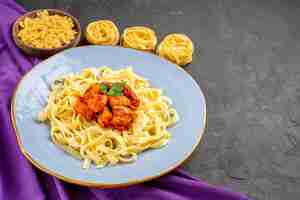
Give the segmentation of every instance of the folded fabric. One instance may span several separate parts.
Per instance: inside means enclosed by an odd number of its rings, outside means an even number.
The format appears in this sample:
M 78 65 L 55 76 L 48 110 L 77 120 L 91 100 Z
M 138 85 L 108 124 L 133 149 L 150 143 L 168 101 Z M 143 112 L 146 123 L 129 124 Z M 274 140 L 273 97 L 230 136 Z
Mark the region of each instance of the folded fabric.
M 175 170 L 169 174 L 155 180 L 146 183 L 119 189 L 100 189 L 83 187 L 66 183 L 40 171 L 32 166 L 21 153 L 16 142 L 15 132 L 12 127 L 10 119 L 10 103 L 13 92 L 18 82 L 24 73 L 30 69 L 33 65 L 39 62 L 37 58 L 25 57 L 15 45 L 11 37 L 11 27 L 15 19 L 26 11 L 12 0 L 0 0 L 0 98 L 0 153 L 1 157 L 0 162 L 0 199 L 5 200 L 40 200 L 44 199 L 55 200 L 114 200 L 119 199 L 123 200 L 130 199 L 134 200 L 137 199 L 147 200 L 154 199 L 162 199 L 181 200 L 192 199 L 215 200 L 244 200 L 249 199 L 245 196 L 223 188 L 209 185 L 179 170 Z

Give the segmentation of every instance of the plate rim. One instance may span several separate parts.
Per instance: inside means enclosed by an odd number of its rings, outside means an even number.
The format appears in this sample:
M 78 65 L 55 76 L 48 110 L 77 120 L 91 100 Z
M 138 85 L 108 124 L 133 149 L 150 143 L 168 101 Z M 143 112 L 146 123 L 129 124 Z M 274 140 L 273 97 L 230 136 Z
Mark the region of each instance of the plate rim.
M 10 105 L 11 110 L 10 112 L 10 116 L 13 128 L 15 132 L 16 137 L 18 146 L 21 152 L 30 163 L 37 168 L 42 171 L 48 174 L 66 182 L 83 186 L 101 188 L 117 188 L 124 187 L 141 183 L 155 179 L 167 174 L 177 168 L 189 159 L 199 144 L 206 129 L 207 125 L 207 109 L 206 100 L 204 95 L 199 85 L 188 72 L 181 67 L 175 64 L 170 62 L 171 64 L 175 65 L 177 70 L 181 70 L 194 81 L 197 83 L 199 90 L 200 94 L 202 94 L 204 102 L 204 113 L 203 122 L 204 126 L 200 131 L 198 138 L 197 136 L 197 141 L 192 148 L 192 149 L 183 159 L 164 170 L 163 170 L 158 174 L 153 176 L 149 176 L 139 179 L 137 179 L 122 183 L 112 184 L 99 183 L 92 181 L 85 181 L 72 178 L 65 176 L 47 168 L 47 166 L 44 166 L 33 159 L 29 152 L 28 153 L 22 144 L 19 131 L 16 124 L 16 95 L 19 88 L 24 78 L 30 74 L 34 68 L 36 68 L 38 65 L 48 61 L 51 58 L 57 55 L 73 49 L 82 48 L 92 46 L 98 46 L 96 45 L 85 45 L 87 46 L 82 46 L 68 49 L 47 58 L 35 65 L 29 70 L 24 74 L 18 82 L 14 90 Z M 119 46 L 116 48 L 121 48 L 129 50 L 128 48 L 120 47 Z M 136 50 L 129 49 L 133 51 L 141 52 Z M 157 56 L 159 59 L 163 59 L 161 57 Z M 142 52 L 143 53 L 148 53 L 146 52 Z M 168 60 L 165 61 L 169 62 Z

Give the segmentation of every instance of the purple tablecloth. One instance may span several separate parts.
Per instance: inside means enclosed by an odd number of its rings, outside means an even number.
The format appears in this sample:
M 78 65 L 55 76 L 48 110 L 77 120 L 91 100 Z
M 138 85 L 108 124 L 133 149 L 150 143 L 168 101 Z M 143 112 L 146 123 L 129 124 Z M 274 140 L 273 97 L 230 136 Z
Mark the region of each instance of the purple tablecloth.
M 13 91 L 17 83 L 25 72 L 29 70 L 34 65 L 40 61 L 35 58 L 30 58 L 23 55 L 15 46 L 11 38 L 11 26 L 15 19 L 21 14 L 26 11 L 12 0 L 0 0 L 0 100 L 0 200 L 38 200 L 42 199 L 57 200 L 111 200 L 140 199 L 144 200 L 157 199 L 185 200 L 190 199 L 215 200 L 246 200 L 248 198 L 241 194 L 219 187 L 212 186 L 201 181 L 177 169 L 171 173 L 160 178 L 143 184 L 120 189 L 99 189 L 83 187 L 66 183 L 42 172 L 32 166 L 21 153 L 16 142 L 15 132 L 12 127 L 10 119 L 10 102 Z

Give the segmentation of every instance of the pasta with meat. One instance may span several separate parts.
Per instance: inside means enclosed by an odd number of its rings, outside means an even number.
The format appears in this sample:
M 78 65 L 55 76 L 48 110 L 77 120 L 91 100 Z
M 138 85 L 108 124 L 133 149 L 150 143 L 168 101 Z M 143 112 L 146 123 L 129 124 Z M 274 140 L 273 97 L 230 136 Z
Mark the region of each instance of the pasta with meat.
M 103 167 L 107 165 L 114 165 L 120 163 L 134 162 L 137 158 L 138 154 L 148 149 L 159 148 L 167 144 L 171 136 L 167 128 L 175 124 L 179 118 L 175 109 L 171 107 L 172 103 L 171 99 L 163 95 L 161 89 L 151 87 L 149 81 L 134 73 L 131 67 L 120 69 L 115 71 L 108 67 L 102 67 L 98 68 L 87 68 L 77 74 L 71 74 L 61 77 L 54 81 L 51 91 L 49 95 L 47 104 L 38 116 L 39 121 L 47 123 L 50 125 L 51 138 L 54 143 L 73 156 L 83 160 L 83 168 L 89 168 L 92 163 L 99 167 Z M 96 84 L 119 82 L 123 80 L 127 87 L 129 87 L 139 100 L 139 104 L 122 99 L 123 96 L 118 96 L 120 91 L 116 89 L 112 92 L 107 92 L 109 88 L 100 88 L 109 95 L 114 92 L 117 98 L 109 103 L 113 109 L 119 108 L 116 104 L 128 105 L 135 111 L 133 123 L 126 129 L 120 129 L 112 127 L 105 127 L 102 123 L 98 123 L 97 120 L 88 120 L 82 115 L 78 114 L 75 110 L 78 99 L 90 94 L 91 87 Z M 106 107 L 100 112 L 104 113 L 110 109 Z M 127 95 L 125 89 L 123 94 Z M 95 113 L 100 110 L 95 109 Z

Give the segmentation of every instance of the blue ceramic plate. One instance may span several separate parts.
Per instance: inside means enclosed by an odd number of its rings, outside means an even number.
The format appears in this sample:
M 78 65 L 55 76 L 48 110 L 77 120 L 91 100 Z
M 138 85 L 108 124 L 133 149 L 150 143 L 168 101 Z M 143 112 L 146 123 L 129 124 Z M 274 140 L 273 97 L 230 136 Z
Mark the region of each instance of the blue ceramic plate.
M 55 55 L 35 66 L 30 72 L 26 74 L 17 87 L 12 103 L 12 118 L 16 131 L 18 141 L 20 148 L 25 156 L 29 160 L 37 167 L 43 171 L 69 182 L 87 186 L 110 187 L 115 187 L 133 184 L 153 179 L 167 173 L 178 166 L 189 157 L 199 142 L 204 131 L 206 118 L 206 107 L 204 97 L 199 87 L 189 74 L 174 64 L 151 54 L 119 47 L 99 46 L 84 46 L 86 47 L 73 48 Z M 173 101 L 173 105 L 179 113 L 180 121 L 173 127 L 168 130 L 173 134 L 168 145 L 161 149 L 149 150 L 140 154 L 137 161 L 133 163 L 106 167 L 101 169 L 97 169 L 93 166 L 88 170 L 81 169 L 82 161 L 76 159 L 69 155 L 53 144 L 50 138 L 49 127 L 45 124 L 34 122 L 38 113 L 46 103 L 47 97 L 49 93 L 49 86 L 55 78 L 61 75 L 73 72 L 78 72 L 87 67 L 98 67 L 103 65 L 111 66 L 115 70 L 128 66 L 132 66 L 135 72 L 148 79 L 153 86 L 162 88 Z

